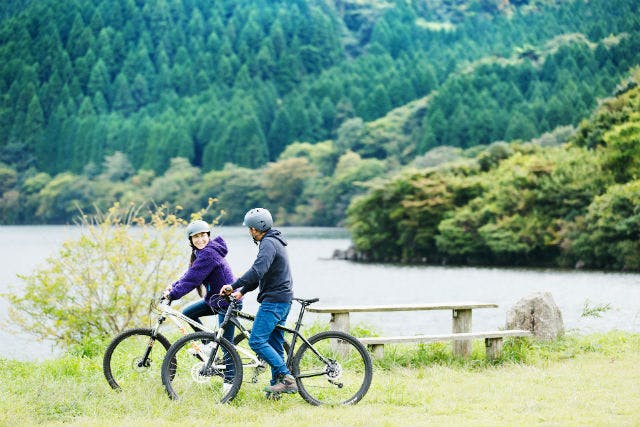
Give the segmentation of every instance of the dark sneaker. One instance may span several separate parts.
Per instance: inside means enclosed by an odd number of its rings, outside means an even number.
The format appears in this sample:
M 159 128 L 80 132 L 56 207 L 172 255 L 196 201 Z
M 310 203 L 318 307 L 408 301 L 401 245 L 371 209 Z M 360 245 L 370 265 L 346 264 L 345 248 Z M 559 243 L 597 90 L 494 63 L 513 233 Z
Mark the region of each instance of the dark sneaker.
M 298 392 L 297 385 L 295 379 L 291 374 L 287 374 L 277 383 L 274 385 L 265 387 L 265 391 L 272 394 L 278 393 L 286 393 L 293 394 Z

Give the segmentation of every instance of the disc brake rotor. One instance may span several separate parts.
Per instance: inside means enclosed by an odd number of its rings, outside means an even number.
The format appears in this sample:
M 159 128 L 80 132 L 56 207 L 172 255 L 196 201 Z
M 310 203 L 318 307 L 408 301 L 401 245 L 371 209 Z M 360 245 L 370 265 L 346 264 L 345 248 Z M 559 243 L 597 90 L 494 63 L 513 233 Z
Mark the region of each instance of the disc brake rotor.
M 341 365 L 337 362 L 333 361 L 329 366 L 326 374 L 330 379 L 335 380 L 341 378 L 343 371 Z
M 140 358 L 136 358 L 132 360 L 132 367 L 133 371 L 138 372 L 143 372 L 147 370 L 149 368 L 151 361 L 150 359 L 147 359 L 146 363 L 142 364 Z
M 211 378 L 211 376 L 202 375 L 201 372 L 204 366 L 204 362 L 197 362 L 192 366 L 191 371 L 191 375 L 194 382 L 202 384 L 209 382 L 210 382 Z

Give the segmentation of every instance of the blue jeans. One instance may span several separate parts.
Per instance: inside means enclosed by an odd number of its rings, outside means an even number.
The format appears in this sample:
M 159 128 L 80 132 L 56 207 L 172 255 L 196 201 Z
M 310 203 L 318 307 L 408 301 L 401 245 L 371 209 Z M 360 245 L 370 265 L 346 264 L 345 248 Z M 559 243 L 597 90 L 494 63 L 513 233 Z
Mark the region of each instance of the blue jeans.
M 258 309 L 249 340 L 249 345 L 254 352 L 270 365 L 272 374 L 271 384 L 274 385 L 280 375 L 290 374 L 284 360 L 284 332 L 276 329 L 276 325 L 284 325 L 291 307 L 291 303 L 279 302 L 262 302 Z
M 202 324 L 200 317 L 209 316 L 215 314 L 211 308 L 204 300 L 201 300 L 191 304 L 183 309 L 182 313 L 186 316 L 198 323 Z M 225 379 L 230 383 L 235 375 L 233 364 L 227 352 L 223 347 L 223 353 L 225 357 L 225 364 L 231 368 L 225 371 Z M 235 331 L 235 325 L 232 323 L 228 323 L 223 334 L 223 337 L 233 344 Z M 225 313 L 218 313 L 218 324 L 220 324 L 224 321 Z M 199 331 L 196 327 L 192 326 L 195 331 Z M 240 309 L 241 305 L 237 308 Z

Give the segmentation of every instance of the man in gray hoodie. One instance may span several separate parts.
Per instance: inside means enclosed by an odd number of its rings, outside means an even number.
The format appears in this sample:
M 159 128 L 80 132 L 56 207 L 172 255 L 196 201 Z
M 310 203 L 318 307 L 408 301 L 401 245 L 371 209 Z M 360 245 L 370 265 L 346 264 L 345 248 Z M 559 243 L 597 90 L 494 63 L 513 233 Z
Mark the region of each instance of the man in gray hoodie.
M 220 290 L 221 294 L 230 294 L 239 299 L 245 294 L 257 288 L 259 289 L 257 300 L 260 304 L 252 328 L 249 344 L 253 351 L 270 365 L 272 373 L 271 385 L 265 388 L 268 397 L 275 397 L 283 393 L 296 393 L 298 390 L 295 379 L 288 369 L 284 360 L 284 333 L 276 329 L 276 325 L 284 325 L 290 310 L 293 297 L 292 281 L 287 250 L 287 242 L 280 231 L 272 229 L 273 221 L 270 212 L 263 208 L 255 208 L 246 213 L 243 224 L 247 227 L 255 243 L 259 245 L 258 254 L 251 268 L 231 285 L 226 285 Z

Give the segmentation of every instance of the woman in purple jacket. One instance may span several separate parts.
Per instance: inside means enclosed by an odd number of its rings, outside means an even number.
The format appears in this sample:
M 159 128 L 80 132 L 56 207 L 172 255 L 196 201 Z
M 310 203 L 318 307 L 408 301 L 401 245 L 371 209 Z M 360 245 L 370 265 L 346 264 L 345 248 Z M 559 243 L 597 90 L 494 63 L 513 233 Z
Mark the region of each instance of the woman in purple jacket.
M 210 237 L 211 230 L 208 223 L 202 220 L 197 220 L 192 222 L 187 226 L 186 233 L 192 249 L 190 264 L 188 269 L 181 278 L 166 289 L 164 295 L 171 300 L 177 300 L 196 288 L 202 297 L 202 286 L 206 290 L 203 300 L 191 304 L 183 310 L 183 314 L 201 324 L 200 317 L 212 315 L 218 312 L 218 321 L 222 322 L 229 303 L 225 298 L 220 296 L 220 290 L 224 285 L 235 282 L 230 266 L 225 258 L 228 251 L 226 243 L 220 235 L 212 239 Z M 235 328 L 233 324 L 229 324 L 222 336 L 233 343 Z M 225 383 L 229 383 L 230 387 L 234 374 L 231 369 L 225 373 Z M 199 330 L 192 326 L 195 331 Z

